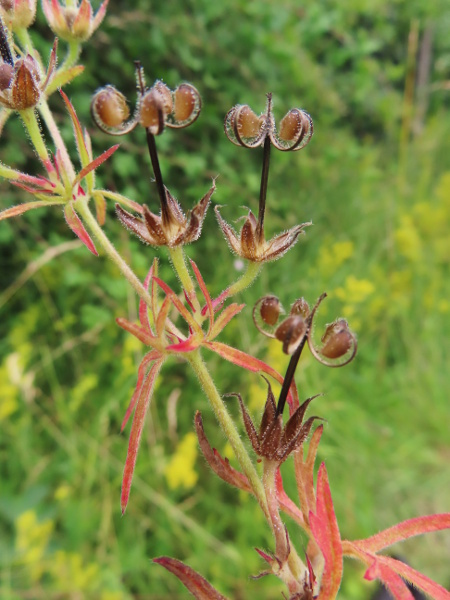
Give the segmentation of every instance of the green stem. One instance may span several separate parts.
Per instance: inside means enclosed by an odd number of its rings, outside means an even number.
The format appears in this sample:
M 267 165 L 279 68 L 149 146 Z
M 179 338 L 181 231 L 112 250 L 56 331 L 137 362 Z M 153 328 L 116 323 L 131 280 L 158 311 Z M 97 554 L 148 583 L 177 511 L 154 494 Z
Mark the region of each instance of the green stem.
M 65 59 L 63 63 L 58 70 L 58 72 L 66 70 L 70 68 L 76 64 L 81 52 L 82 46 L 79 42 L 71 41 L 68 44 L 68 51 Z
M 56 175 L 52 165 L 50 159 L 35 112 L 35 108 L 28 108 L 18 112 L 29 134 L 30 138 L 39 158 L 50 176 L 52 173 Z
M 184 252 L 182 246 L 178 246 L 173 248 L 169 248 L 169 252 L 171 260 L 180 282 L 195 310 L 196 315 L 200 316 L 201 308 L 196 294 L 195 287 L 190 275 L 186 264 Z
M 114 263 L 136 292 L 141 299 L 149 306 L 151 306 L 152 300 L 150 295 L 137 277 L 117 251 L 98 223 L 88 207 L 88 199 L 77 200 L 77 211 L 108 256 Z
M 25 28 L 20 28 L 14 31 L 15 35 L 19 42 L 25 52 L 30 54 L 39 61 L 40 66 L 42 66 L 42 62 L 39 54 L 34 47 L 31 38 L 27 29 Z
M 204 362 L 201 357 L 199 349 L 186 355 L 188 361 L 195 372 L 222 428 L 233 449 L 237 459 L 252 488 L 254 494 L 270 525 L 272 523 L 262 483 L 233 422 Z
M 242 291 L 251 285 L 258 276 L 262 268 L 263 263 L 259 262 L 248 261 L 246 269 L 242 276 L 221 294 L 221 297 L 228 298 Z
M 292 544 L 288 542 L 286 530 L 279 513 L 279 505 L 275 479 L 278 463 L 272 460 L 264 459 L 263 482 L 265 492 L 271 521 L 272 529 L 275 537 L 276 549 L 275 556 L 283 563 L 287 562 L 289 569 L 282 569 L 280 575 L 291 593 L 302 591 L 303 582 L 308 569 L 301 560 Z
M 39 112 L 49 131 L 54 143 L 56 149 L 59 150 L 62 162 L 69 179 L 72 182 L 75 178 L 75 170 L 70 159 L 68 152 L 52 113 L 49 108 L 47 101 L 44 98 L 40 103 L 38 107 Z

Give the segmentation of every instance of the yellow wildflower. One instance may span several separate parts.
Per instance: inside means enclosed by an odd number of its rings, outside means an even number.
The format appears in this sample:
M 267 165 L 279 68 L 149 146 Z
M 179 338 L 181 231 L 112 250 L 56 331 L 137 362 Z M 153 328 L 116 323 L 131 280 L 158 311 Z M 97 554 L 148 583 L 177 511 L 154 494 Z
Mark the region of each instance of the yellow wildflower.
M 413 222 L 412 218 L 408 215 L 402 215 L 401 220 L 401 225 L 395 231 L 395 239 L 398 250 L 404 257 L 412 262 L 416 262 L 420 260 L 422 253 L 422 244 L 420 236 Z
M 347 260 L 354 254 L 354 243 L 348 240 L 346 241 L 339 241 L 332 244 L 322 244 L 319 254 L 317 265 L 320 275 L 327 278 L 331 275 Z
M 358 304 L 363 302 L 375 291 L 375 287 L 373 283 L 366 279 L 358 279 L 352 275 L 350 275 L 346 278 L 344 287 L 337 288 L 334 293 L 339 299 L 349 304 Z
M 196 435 L 192 432 L 188 432 L 177 446 L 175 453 L 165 468 L 165 474 L 168 484 L 171 489 L 175 489 L 181 487 L 188 489 L 192 488 L 197 482 L 198 476 L 194 468 L 198 452 L 198 443 Z
M 28 510 L 20 515 L 16 520 L 16 542 L 15 544 L 18 555 L 18 561 L 27 567 L 30 577 L 33 582 L 39 581 L 44 572 L 44 563 L 43 559 L 54 525 L 53 521 L 47 520 L 39 523 L 36 514 L 33 510 Z

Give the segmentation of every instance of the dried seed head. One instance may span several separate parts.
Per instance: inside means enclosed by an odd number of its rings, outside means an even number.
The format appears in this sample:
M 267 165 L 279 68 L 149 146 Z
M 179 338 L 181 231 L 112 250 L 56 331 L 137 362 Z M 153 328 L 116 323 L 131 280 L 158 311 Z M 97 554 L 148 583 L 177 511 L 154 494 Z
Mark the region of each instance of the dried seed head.
M 282 307 L 279 299 L 275 296 L 265 296 L 261 302 L 259 310 L 261 318 L 266 325 L 274 326 L 278 320 L 279 317 L 282 311 Z
M 281 323 L 275 332 L 275 337 L 283 343 L 283 352 L 289 355 L 293 354 L 293 353 L 307 332 L 308 325 L 301 315 L 291 315 Z
M 112 86 L 109 85 L 96 92 L 91 103 L 91 108 L 96 117 L 107 127 L 120 127 L 128 118 L 130 114 L 124 95 Z
M 13 66 L 7 63 L 2 63 L 0 66 L 0 91 L 6 90 L 11 85 L 14 72 Z
M 349 330 L 348 323 L 343 319 L 339 319 L 339 320 L 327 326 L 325 333 L 322 338 L 323 346 L 320 351 L 321 354 L 328 358 L 333 359 L 340 358 L 349 352 L 352 347 L 355 339 Z

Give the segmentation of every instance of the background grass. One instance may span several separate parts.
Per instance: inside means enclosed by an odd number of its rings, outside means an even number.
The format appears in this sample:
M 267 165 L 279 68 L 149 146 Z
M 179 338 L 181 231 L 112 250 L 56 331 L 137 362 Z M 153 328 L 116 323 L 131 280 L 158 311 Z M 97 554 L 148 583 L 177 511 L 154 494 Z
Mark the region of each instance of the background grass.
M 105 23 L 84 52 L 85 73 L 67 89 L 79 115 L 91 131 L 96 153 L 108 148 L 112 141 L 89 125 L 89 98 L 97 87 L 110 82 L 134 99 L 133 59 L 141 59 L 149 81 L 161 77 L 171 88 L 187 79 L 199 88 L 205 104 L 199 121 L 186 131 L 168 132 L 158 141 L 165 180 L 186 209 L 207 191 L 211 178 L 219 174 L 214 201 L 225 206 L 222 214 L 232 221 L 243 214 L 242 205 L 257 208 L 261 154 L 234 147 L 222 134 L 222 117 L 238 101 L 262 112 L 267 91 L 272 91 L 278 119 L 293 105 L 306 109 L 314 118 L 315 136 L 306 149 L 294 154 L 273 152 L 269 186 L 267 229 L 271 234 L 310 219 L 315 224 L 282 261 L 267 265 L 260 279 L 241 298 L 249 305 L 221 338 L 284 370 L 288 360 L 257 334 L 250 319 L 252 304 L 263 294 L 275 292 L 286 306 L 302 295 L 312 302 L 325 289 L 330 295 L 320 314 L 322 324 L 343 314 L 359 334 L 358 358 L 343 370 L 326 370 L 305 355 L 296 378 L 303 397 L 324 391 L 314 410 L 328 419 L 318 458 L 326 462 L 343 537 L 362 538 L 407 517 L 448 510 L 450 495 L 448 377 L 449 348 L 450 102 L 450 13 L 447 2 L 320 2 L 229 0 L 221 5 L 205 0 L 152 3 L 138 0 L 132 3 L 111 2 Z M 279 598 L 282 587 L 273 579 L 247 580 L 264 568 L 253 547 L 272 548 L 271 537 L 253 501 L 214 478 L 190 441 L 195 410 L 201 409 L 208 434 L 220 451 L 229 452 L 194 376 L 180 362 L 165 365 L 146 424 L 127 516 L 120 517 L 119 492 L 128 436 L 119 434 L 120 424 L 134 386 L 143 347 L 114 324 L 115 316 L 136 317 L 136 300 L 107 259 L 94 260 L 84 248 L 59 246 L 73 239 L 60 213 L 49 208 L 1 224 L 0 361 L 0 596 L 6 600 L 29 598 L 155 599 L 187 597 L 183 587 L 149 559 L 164 553 L 188 562 L 231 598 Z M 121 140 L 121 149 L 98 172 L 102 183 L 156 209 L 157 203 L 141 130 Z M 210 210 L 201 240 L 188 248 L 213 293 L 219 293 L 238 272 Z M 425 573 L 448 586 L 449 535 L 435 534 L 406 543 L 398 551 Z M 221 392 L 240 391 L 256 415 L 266 396 L 260 380 L 208 355 Z M 0 139 L 2 161 L 32 173 L 38 168 L 18 119 L 10 118 Z M 110 206 L 105 231 L 143 278 L 156 252 L 133 239 L 117 224 Z M 361 581 L 362 569 L 348 562 L 341 595 L 344 600 L 369 598 L 371 587 Z M 51 36 L 40 14 L 32 35 L 46 56 Z M 0 204 L 5 207 L 27 199 L 2 182 Z M 72 129 L 56 94 L 51 101 L 68 141 Z M 178 464 L 192 476 L 186 487 L 169 476 L 177 471 L 180 443 L 184 458 Z M 176 287 L 164 250 L 159 251 L 163 278 Z M 282 467 L 287 489 L 295 494 L 290 461 Z M 36 262 L 52 248 L 67 250 L 44 264 Z M 301 548 L 302 539 L 290 523 L 293 538 Z M 229 405 L 238 420 L 237 406 Z

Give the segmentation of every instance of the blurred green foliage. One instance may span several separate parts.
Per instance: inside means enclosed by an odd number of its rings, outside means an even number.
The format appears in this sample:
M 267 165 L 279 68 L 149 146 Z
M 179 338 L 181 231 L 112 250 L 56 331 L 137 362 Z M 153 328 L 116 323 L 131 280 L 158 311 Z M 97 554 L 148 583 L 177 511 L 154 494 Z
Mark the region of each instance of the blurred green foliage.
M 264 110 L 266 92 L 272 91 L 277 118 L 296 105 L 314 118 L 315 135 L 306 149 L 294 154 L 273 152 L 269 184 L 267 228 L 269 234 L 312 219 L 307 235 L 278 263 L 268 265 L 259 280 L 241 296 L 248 306 L 221 338 L 284 369 L 288 363 L 277 348 L 260 339 L 251 323 L 251 306 L 263 293 L 276 293 L 286 306 L 302 295 L 312 302 L 325 289 L 330 295 L 320 314 L 323 323 L 343 314 L 359 334 L 359 357 L 343 370 L 326 370 L 305 355 L 297 377 L 302 398 L 322 391 L 314 410 L 328 420 L 319 456 L 326 461 L 343 537 L 362 538 L 409 516 L 449 510 L 448 372 L 450 329 L 449 227 L 450 223 L 450 8 L 445 0 L 348 2 L 210 0 L 111 2 L 106 21 L 82 55 L 86 70 L 67 90 L 99 153 L 113 143 L 90 125 L 89 98 L 97 87 L 111 82 L 134 101 L 134 60 L 141 59 L 149 82 L 161 77 L 171 88 L 186 79 L 200 90 L 205 105 L 198 123 L 185 131 L 169 131 L 158 141 L 163 177 L 186 209 L 208 190 L 211 178 L 219 175 L 214 202 L 224 205 L 224 217 L 234 220 L 257 206 L 261 153 L 235 147 L 226 140 L 221 125 L 225 113 L 236 103 L 247 103 L 257 112 Z M 118 434 L 144 349 L 115 325 L 115 316 L 136 317 L 136 300 L 107 259 L 95 259 L 81 246 L 55 257 L 27 277 L 19 278 L 47 250 L 72 239 L 61 215 L 50 208 L 1 224 L 0 359 L 0 596 L 6 600 L 25 598 L 156 599 L 186 597 L 180 583 L 149 560 L 164 553 L 186 561 L 232 598 L 280 598 L 281 587 L 269 577 L 250 582 L 246 579 L 264 568 L 253 547 L 273 548 L 270 535 L 254 503 L 213 476 L 200 456 L 189 463 L 198 478 L 192 487 L 175 486 L 167 475 L 179 445 L 188 443 L 196 408 L 203 412 L 207 432 L 219 450 L 228 451 L 195 377 L 181 364 L 170 362 L 164 367 L 147 422 L 128 511 L 120 518 L 119 490 L 128 437 Z M 121 148 L 98 172 L 103 184 L 155 209 L 157 203 L 142 130 L 121 140 Z M 187 249 L 215 294 L 239 274 L 210 210 L 201 240 Z M 448 586 L 448 537 L 437 534 L 409 542 L 399 549 L 413 565 Z M 240 391 L 256 413 L 264 400 L 264 388 L 258 378 L 207 356 L 221 392 Z M 34 173 L 37 165 L 18 120 L 10 118 L 1 137 L 1 161 Z M 145 275 L 156 251 L 141 245 L 118 225 L 110 206 L 105 229 L 141 278 Z M 362 582 L 362 570 L 350 562 L 341 593 L 343 600 L 367 598 L 372 588 Z M 51 36 L 40 14 L 32 36 L 47 56 Z M 72 131 L 57 94 L 51 101 L 67 141 Z M 21 193 L 2 182 L 2 208 L 25 200 Z M 178 285 L 161 250 L 162 275 L 172 286 Z M 295 494 L 290 461 L 283 468 L 287 489 Z M 291 525 L 292 537 L 301 548 L 302 540 Z

